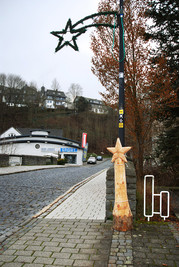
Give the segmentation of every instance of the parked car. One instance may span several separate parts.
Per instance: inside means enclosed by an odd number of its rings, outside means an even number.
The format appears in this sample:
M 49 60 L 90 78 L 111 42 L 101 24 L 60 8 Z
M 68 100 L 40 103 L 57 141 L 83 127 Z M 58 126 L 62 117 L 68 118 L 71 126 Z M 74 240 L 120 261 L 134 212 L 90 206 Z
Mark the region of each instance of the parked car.
M 87 161 L 88 164 L 96 164 L 96 158 L 94 157 L 89 157 L 89 159 Z
M 101 156 L 97 156 L 97 161 L 102 161 L 103 159 L 103 157 Z

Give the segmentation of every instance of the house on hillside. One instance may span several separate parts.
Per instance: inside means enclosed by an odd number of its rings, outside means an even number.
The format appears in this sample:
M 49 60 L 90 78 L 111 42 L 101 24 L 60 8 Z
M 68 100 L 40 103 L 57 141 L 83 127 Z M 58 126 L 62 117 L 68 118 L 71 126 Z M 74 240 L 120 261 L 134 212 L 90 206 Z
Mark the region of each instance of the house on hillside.
M 67 107 L 66 95 L 62 91 L 46 89 L 48 90 L 46 90 L 44 86 L 41 89 L 41 91 L 39 91 L 35 88 L 34 87 L 30 87 L 26 85 L 20 89 L 16 88 L 12 88 L 0 85 L 0 102 L 4 103 L 8 106 L 25 107 L 32 106 L 30 105 L 40 106 L 49 109 L 56 109 L 62 107 Z
M 30 87 L 26 85 L 25 86 L 19 89 L 20 88 L 13 88 L 4 86 L 0 86 L 0 102 L 4 103 L 8 106 L 12 107 L 16 106 L 17 107 L 25 107 L 33 104 L 34 105 L 39 106 L 40 99 L 40 95 L 36 88 Z
M 0 155 L 5 154 L 5 155 L 22 156 L 52 157 L 56 157 L 66 158 L 68 162 L 74 164 L 78 165 L 82 165 L 83 149 L 80 142 L 69 139 L 62 137 L 62 129 L 39 129 L 21 128 L 17 128 L 11 127 L 4 132 L 0 136 Z
M 0 86 L 0 102 L 6 103 L 7 106 L 22 106 L 22 101 L 21 90 L 19 89 L 6 87 L 4 86 Z
M 66 96 L 63 91 L 53 90 L 47 89 L 47 91 L 43 85 L 41 88 L 41 92 L 42 106 L 48 109 L 56 109 L 62 107 L 67 107 Z
M 84 97 L 85 100 L 87 100 L 90 106 L 90 111 L 95 112 L 93 113 L 103 114 L 108 112 L 107 110 L 107 106 L 105 105 L 103 101 L 96 99 L 95 99 Z M 80 96 L 77 96 L 74 101 L 74 103 L 78 102 L 78 100 Z

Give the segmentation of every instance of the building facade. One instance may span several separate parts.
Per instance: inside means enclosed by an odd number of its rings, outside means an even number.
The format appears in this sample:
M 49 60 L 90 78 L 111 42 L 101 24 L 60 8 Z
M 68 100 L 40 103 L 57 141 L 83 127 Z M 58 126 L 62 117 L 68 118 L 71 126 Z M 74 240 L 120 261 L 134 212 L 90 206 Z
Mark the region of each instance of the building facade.
M 8 106 L 25 107 L 32 106 L 30 105 L 40 106 L 49 109 L 56 109 L 62 107 L 67 107 L 66 96 L 64 92 L 56 90 L 45 89 L 45 86 L 41 87 L 41 91 L 39 91 L 35 88 L 26 85 L 20 89 L 16 88 L 12 88 L 4 86 L 0 86 L 0 102 L 4 103 Z
M 67 107 L 66 96 L 63 91 L 53 90 L 47 89 L 46 91 L 44 86 L 42 87 L 41 88 L 41 94 L 42 102 L 42 106 L 48 109 L 56 109 L 62 107 Z
M 40 92 L 38 92 L 36 88 L 30 87 L 26 85 L 20 89 L 16 88 L 12 88 L 4 86 L 0 86 L 0 102 L 4 103 L 8 106 L 25 107 L 33 104 L 34 105 L 39 106 L 40 100 Z
M 12 127 L 0 135 L 0 154 L 14 155 L 19 156 L 23 155 L 34 156 L 55 157 L 66 158 L 68 162 L 74 164 L 78 165 L 82 165 L 83 149 L 80 142 L 68 139 L 61 136 L 54 136 L 53 134 L 58 131 L 59 135 L 63 132 L 60 129 L 58 130 L 51 129 L 53 130 L 33 129 L 21 128 L 17 129 Z
M 90 111 L 91 111 L 98 114 L 103 114 L 108 112 L 107 107 L 104 103 L 103 101 L 96 99 L 95 99 L 84 97 L 85 100 L 89 103 Z M 74 101 L 75 104 L 78 100 L 80 96 L 77 96 Z

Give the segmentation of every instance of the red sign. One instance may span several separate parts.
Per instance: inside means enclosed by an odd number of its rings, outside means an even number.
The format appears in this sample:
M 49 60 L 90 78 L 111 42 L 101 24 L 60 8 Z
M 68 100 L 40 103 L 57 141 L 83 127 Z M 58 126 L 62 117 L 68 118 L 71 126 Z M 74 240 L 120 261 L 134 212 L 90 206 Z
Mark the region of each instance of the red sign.
M 82 147 L 84 148 L 86 144 L 87 140 L 87 133 L 83 133 L 82 136 Z

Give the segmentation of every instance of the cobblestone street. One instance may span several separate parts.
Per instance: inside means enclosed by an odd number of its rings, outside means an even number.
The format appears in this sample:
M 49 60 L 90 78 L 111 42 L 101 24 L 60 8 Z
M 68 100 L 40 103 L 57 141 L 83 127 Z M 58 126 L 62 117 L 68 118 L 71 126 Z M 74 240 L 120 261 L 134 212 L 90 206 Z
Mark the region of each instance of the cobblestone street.
M 0 235 L 5 234 L 19 227 L 22 223 L 30 218 L 46 206 L 48 205 L 74 185 L 82 181 L 86 178 L 94 174 L 102 169 L 108 168 L 111 165 L 110 160 L 108 160 L 94 166 L 89 166 L 75 167 L 48 169 L 29 172 L 17 173 L 12 174 L 8 175 L 0 175 L 0 180 Z
M 77 184 L 69 191 L 53 203 L 35 217 L 28 221 L 13 234 L 4 238 L 0 236 L 0 267 L 46 267 L 69 266 L 114 267 L 144 267 L 163 266 L 174 267 L 179 266 L 179 236 L 177 224 L 173 223 L 162 222 L 158 223 L 154 222 L 134 222 L 134 227 L 132 231 L 124 232 L 119 232 L 112 229 L 112 220 L 104 221 L 105 215 L 105 191 L 106 169 L 96 173 L 96 168 L 95 173 Z M 72 216 L 76 212 L 75 217 Z

